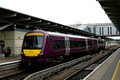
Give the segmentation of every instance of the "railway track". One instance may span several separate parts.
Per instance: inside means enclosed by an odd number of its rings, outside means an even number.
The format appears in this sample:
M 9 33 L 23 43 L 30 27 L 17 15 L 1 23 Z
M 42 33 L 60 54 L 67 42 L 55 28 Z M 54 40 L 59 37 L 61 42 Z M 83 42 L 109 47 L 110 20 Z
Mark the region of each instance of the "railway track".
M 113 51 L 115 51 L 120 47 L 118 46 L 116 47 L 112 46 L 105 51 L 104 52 L 106 55 L 103 56 L 95 60 L 91 63 L 84 67 L 75 72 L 63 80 L 82 80 L 88 75 L 95 69 L 97 68 L 95 67 L 97 67 L 103 62 L 112 54 L 115 52 Z M 107 53 L 108 54 L 106 54 L 106 53 Z
M 50 78 L 51 75 L 55 73 L 59 73 L 60 71 L 68 68 L 74 65 L 83 61 L 85 61 L 91 59 L 91 56 L 89 55 L 82 57 L 68 62 L 64 63 L 51 67 L 44 70 L 42 70 L 38 72 L 32 74 L 26 77 L 24 80 L 34 80 L 38 78 L 41 80 L 41 79 Z
M 24 80 L 33 80 L 37 79 L 42 80 L 46 79 L 53 80 L 61 80 L 65 79 L 66 80 L 70 80 L 68 79 L 67 79 L 65 75 L 69 76 L 77 73 L 78 72 L 83 70 L 89 66 L 93 64 L 95 65 L 96 65 L 98 64 L 94 64 L 96 62 L 101 59 L 102 62 L 104 56 L 110 55 L 112 52 L 113 54 L 113 50 L 115 50 L 119 47 L 117 46 L 118 47 L 113 46 L 109 48 L 105 51 L 99 53 L 101 54 L 98 54 L 98 56 L 93 55 L 92 57 L 94 57 L 92 60 L 89 56 L 88 60 L 87 58 L 83 59 L 85 60 L 79 61 L 80 57 L 78 60 L 76 59 L 72 61 L 67 62 L 53 67 L 40 71 L 32 74 L 25 78 Z M 76 65 L 78 64 L 81 65 L 76 68 L 77 69 L 72 70 L 73 66 L 71 69 L 71 66 Z M 85 73 L 86 71 L 85 75 L 87 73 L 88 75 L 88 71 L 86 69 Z M 79 62 L 75 63 L 75 60 Z M 69 73 L 69 67 L 71 71 Z M 109 52 L 110 54 L 108 54 Z M 62 71 L 63 73 L 61 73 Z M 62 76 L 60 75 L 62 74 Z M 56 76 L 57 74 L 57 78 Z M 73 63 L 75 64 L 72 64 Z M 70 73 L 72 74 L 69 74 Z M 70 75 L 67 75 L 68 74 Z
M 101 58 L 97 60 L 96 60 L 92 63 L 87 66 L 84 67 L 80 69 L 76 72 L 64 79 L 65 80 L 82 80 L 89 74 L 98 66 L 108 58 L 113 52 L 110 52 L 110 53 Z
M 4 77 L 10 76 L 21 72 L 24 70 L 21 68 L 21 66 L 20 62 L 22 61 L 18 60 L 18 61 L 14 61 L 3 63 L 0 64 L 0 79 Z
M 3 69 L 5 69 L 1 72 L 4 73 L 3 76 L 0 78 L 0 80 L 23 80 L 27 76 L 37 71 L 41 70 L 41 68 L 40 69 L 38 67 L 35 68 L 35 67 L 32 66 L 31 67 L 28 67 L 26 68 L 23 66 L 21 65 L 21 61 L 14 61 L 14 62 L 8 64 L 8 65 L 4 65 L 5 67 L 2 67 Z M 10 70 L 10 71 L 7 71 Z M 4 71 L 4 70 L 6 70 Z M 37 68 L 37 69 L 36 68 Z
M 88 55 L 83 57 L 82 58 L 76 59 L 73 61 L 68 62 L 54 66 L 53 67 L 42 70 L 41 69 L 41 68 L 38 69 L 38 67 L 36 67 L 37 69 L 36 68 L 35 70 L 35 66 L 32 68 L 27 69 L 23 70 L 22 71 L 15 74 L 10 74 L 12 75 L 3 76 L 5 77 L 0 79 L 2 80 L 24 80 L 22 79 L 27 80 L 33 80 L 35 76 L 33 74 L 34 74 L 38 75 L 36 74 L 40 73 L 39 78 L 41 74 L 41 77 L 44 77 L 42 76 L 46 77 L 46 75 L 56 72 L 58 72 L 63 69 L 66 68 L 67 68 L 78 63 L 79 62 L 87 60 L 91 58 L 92 57 Z M 31 74 L 33 75 L 29 78 L 30 74 Z M 8 66 L 5 67 L 10 68 Z M 37 71 L 37 70 L 40 72 L 37 72 L 35 71 Z M 36 72 L 35 74 L 34 72 L 35 72 Z
M 102 57 L 106 55 L 111 51 L 114 50 L 118 47 L 114 48 L 116 47 L 111 47 L 109 50 L 108 48 L 106 52 L 108 53 L 105 53 L 105 51 L 103 55 L 102 53 L 98 55 L 101 55 L 97 57 L 96 55 L 91 55 L 93 56 L 89 55 L 85 56 L 71 61 L 57 65 L 43 70 L 39 70 L 38 72 L 34 71 L 30 72 L 26 70 L 24 72 L 24 68 L 23 70 L 21 70 L 21 74 L 19 69 L 18 68 L 19 72 L 16 72 L 16 75 L 15 73 L 13 74 L 10 73 L 11 75 L 9 75 L 9 77 L 2 76 L 6 78 L 2 78 L 2 80 L 24 80 L 22 79 L 27 80 L 33 80 L 37 79 L 41 80 L 46 79 L 53 80 L 57 80 L 59 79 L 57 78 L 59 77 L 55 78 L 57 76 L 61 77 L 60 75 L 62 74 L 65 76 L 61 78 L 63 79 L 61 79 L 58 80 L 61 80 L 65 79 L 66 80 L 70 80 L 66 78 L 68 78 L 69 75 L 69 77 L 74 74 L 76 75 L 76 73 L 83 71 L 85 71 L 80 74 L 83 74 L 84 72 L 85 75 L 90 73 L 91 69 L 90 71 L 87 67 L 91 65 L 92 63 L 94 67 L 95 65 L 95 67 L 99 65 L 95 63 L 96 61 L 94 60 L 97 60 L 97 62 L 100 58 L 104 58 Z M 72 70 L 75 64 L 76 65 L 78 64 L 82 66 L 77 66 L 76 70 L 74 67 L 74 70 L 71 72 L 69 72 L 69 69 Z M 68 73 L 66 77 L 64 74 L 66 74 L 67 71 L 69 74 Z M 22 69 L 19 67 L 21 66 L 18 61 L 19 68 Z M 9 68 L 7 65 L 6 68 Z M 14 76 L 11 76 L 12 74 Z M 82 79 L 84 77 L 83 75 Z M 10 71 L 13 72 L 15 71 Z M 94 58 L 95 56 L 95 59 Z M 61 73 L 62 72 L 64 73 Z

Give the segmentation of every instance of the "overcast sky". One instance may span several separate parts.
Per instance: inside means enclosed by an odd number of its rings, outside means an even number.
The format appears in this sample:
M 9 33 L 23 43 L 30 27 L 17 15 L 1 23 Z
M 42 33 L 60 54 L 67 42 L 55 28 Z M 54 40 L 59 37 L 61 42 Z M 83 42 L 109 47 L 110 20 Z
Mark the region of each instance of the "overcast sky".
M 48 20 L 62 24 L 67 25 L 79 23 L 83 24 L 92 23 L 109 23 L 111 22 L 108 17 L 105 13 L 103 9 L 101 7 L 99 3 L 95 0 L 0 0 L 0 7 L 6 8 L 16 11 L 33 16 Z

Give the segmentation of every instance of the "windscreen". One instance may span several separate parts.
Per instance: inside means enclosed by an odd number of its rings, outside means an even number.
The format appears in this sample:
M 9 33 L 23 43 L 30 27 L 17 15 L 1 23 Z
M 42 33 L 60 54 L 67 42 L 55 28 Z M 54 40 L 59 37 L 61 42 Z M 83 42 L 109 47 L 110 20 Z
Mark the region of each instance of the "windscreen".
M 26 36 L 24 40 L 24 44 L 23 47 L 25 49 L 41 49 L 42 48 L 43 40 L 43 36 Z

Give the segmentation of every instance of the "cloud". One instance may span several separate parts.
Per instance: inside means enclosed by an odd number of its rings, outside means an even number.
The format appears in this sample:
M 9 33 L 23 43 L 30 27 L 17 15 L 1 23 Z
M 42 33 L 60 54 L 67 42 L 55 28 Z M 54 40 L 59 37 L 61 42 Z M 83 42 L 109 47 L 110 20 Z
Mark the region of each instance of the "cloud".
M 59 23 L 67 25 L 69 24 L 73 24 L 77 22 L 86 23 L 106 23 L 110 22 L 110 21 L 107 16 L 101 8 L 101 7 L 98 2 L 95 1 L 97 0 L 0 0 L 0 4 L 2 8 L 3 7 L 13 10 L 30 15 L 45 19 Z

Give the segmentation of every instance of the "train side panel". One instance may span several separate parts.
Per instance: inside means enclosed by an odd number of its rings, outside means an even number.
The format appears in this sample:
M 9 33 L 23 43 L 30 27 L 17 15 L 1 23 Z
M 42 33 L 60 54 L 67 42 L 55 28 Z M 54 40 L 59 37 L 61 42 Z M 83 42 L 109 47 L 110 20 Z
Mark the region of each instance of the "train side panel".
M 42 52 L 43 55 L 39 55 L 37 61 L 36 59 L 37 62 L 35 63 L 47 63 L 51 62 L 51 59 L 49 58 L 50 54 L 50 50 L 49 37 L 47 36 L 46 35 L 44 40 L 45 44 Z
M 29 63 L 29 61 L 31 61 L 35 63 L 48 63 L 53 61 L 53 59 L 60 59 L 58 58 L 63 57 L 67 55 L 67 57 L 73 55 L 77 56 L 78 55 L 82 55 L 83 53 L 88 51 L 89 52 L 100 50 L 104 49 L 105 47 L 105 42 L 104 40 L 92 39 L 88 38 L 84 38 L 77 36 L 71 35 L 73 36 L 69 35 L 69 36 L 65 34 L 58 34 L 52 33 L 54 34 L 48 34 L 47 32 L 40 30 L 33 30 L 26 34 L 23 42 L 22 55 L 22 62 Z M 27 48 L 26 46 L 28 42 L 31 44 Z M 32 47 L 30 47 L 33 43 L 34 46 L 35 45 L 32 49 Z M 41 48 L 40 46 L 39 48 L 39 44 L 42 44 Z M 42 42 L 40 39 L 40 37 L 42 37 Z M 27 38 L 28 40 L 26 40 Z M 32 41 L 28 41 L 30 40 Z M 41 42 L 39 42 L 40 40 Z M 36 44 L 37 42 L 37 46 Z
M 65 49 L 65 37 L 55 36 L 50 35 L 49 37 L 49 41 L 50 39 L 51 41 L 50 45 L 51 43 L 50 48 L 50 53 L 49 51 L 50 55 L 50 56 L 54 57 L 55 56 L 60 56 L 65 55 L 66 50 Z
M 89 39 L 87 40 L 88 44 L 88 50 L 90 51 L 94 50 L 93 44 L 93 40 L 91 39 Z
M 79 38 L 69 38 L 70 42 L 70 54 L 73 54 L 86 51 L 86 44 L 85 39 Z

